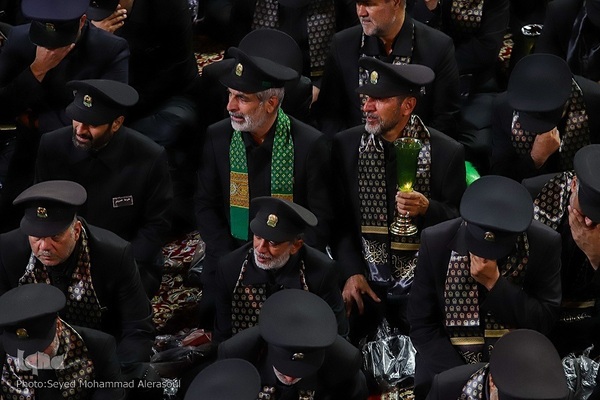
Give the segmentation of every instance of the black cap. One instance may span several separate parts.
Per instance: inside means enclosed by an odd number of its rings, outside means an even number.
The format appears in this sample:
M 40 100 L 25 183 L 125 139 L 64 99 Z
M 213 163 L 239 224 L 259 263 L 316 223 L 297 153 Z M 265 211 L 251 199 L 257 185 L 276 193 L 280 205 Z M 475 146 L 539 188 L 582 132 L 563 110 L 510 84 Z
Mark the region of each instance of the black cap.
M 261 57 L 295 70 L 298 74 L 302 74 L 303 62 L 302 52 L 295 40 L 288 34 L 279 30 L 265 28 L 254 30 L 248 33 L 239 43 L 238 48 L 248 55 L 256 57 Z
M 424 86 L 430 83 L 434 80 L 435 74 L 433 70 L 427 66 L 415 64 L 391 64 L 372 57 L 363 57 L 359 59 L 359 65 L 368 72 L 368 79 L 366 83 L 356 89 L 356 92 L 377 98 L 384 98 L 405 95 L 418 96 L 424 92 Z
M 333 344 L 337 336 L 337 324 L 335 316 L 329 305 L 318 296 L 310 292 L 298 289 L 284 289 L 270 296 L 263 304 L 259 317 L 259 330 L 262 337 L 268 344 L 268 357 L 273 366 L 281 373 L 296 378 L 303 378 L 314 374 L 321 366 L 324 360 L 327 348 Z
M 285 57 L 280 58 L 274 54 L 268 57 L 265 57 L 264 51 L 259 52 L 260 55 L 253 55 L 257 51 L 254 45 L 245 50 L 241 48 L 231 47 L 227 52 L 234 60 L 226 60 L 222 61 L 227 68 L 225 72 L 220 75 L 220 82 L 225 86 L 232 89 L 247 93 L 254 93 L 266 90 L 272 88 L 280 88 L 284 86 L 286 82 L 296 79 L 300 74 L 294 69 L 285 65 L 290 61 L 285 60 Z M 282 48 L 290 44 L 289 39 L 282 35 L 273 35 L 269 39 L 269 46 L 275 49 Z M 287 54 L 286 50 L 283 54 Z
M 249 362 L 245 360 L 232 358 L 218 361 L 210 365 L 201 371 L 194 379 L 190 385 L 185 395 L 184 400 L 253 400 L 257 399 L 261 386 L 260 375 L 254 366 Z
M 457 250 L 462 254 L 469 252 L 484 258 L 496 260 L 509 255 L 514 248 L 518 235 L 527 230 L 533 218 L 533 203 L 527 189 L 519 183 L 513 180 L 502 176 L 489 175 L 482 177 L 471 184 L 464 193 L 460 205 L 460 214 L 466 222 L 459 230 L 456 238 Z
M 71 81 L 67 83 L 67 86 L 75 91 L 75 97 L 72 103 L 67 106 L 66 111 L 67 116 L 73 120 L 92 125 L 102 125 L 110 123 L 120 116 L 125 114 L 126 109 L 136 104 L 139 98 L 138 92 L 132 87 L 124 83 L 118 81 L 98 79 L 99 80 L 91 80 Z
M 579 204 L 584 215 L 596 223 L 600 223 L 600 148 L 600 144 L 592 144 L 584 147 L 577 151 L 574 158 L 574 170 L 579 183 L 578 196 Z
M 27 18 L 32 20 L 29 33 L 30 39 L 33 43 L 39 46 L 52 49 L 54 48 L 63 47 L 75 42 L 79 31 L 79 21 L 81 16 L 86 12 L 88 0 L 23 0 L 21 4 L 23 15 Z
M 519 120 L 524 130 L 536 133 L 547 132 L 556 127 L 562 116 L 564 107 L 571 94 L 572 74 L 566 61 L 554 55 L 541 53 L 526 56 L 517 63 L 510 76 L 507 91 L 507 98 L 510 106 L 519 112 Z
M 600 27 L 600 0 L 586 0 L 584 3 L 585 5 L 587 16 L 594 26 L 599 27 Z
M 3 330 L 1 342 L 6 353 L 14 357 L 19 356 L 19 351 L 23 352 L 23 357 L 39 352 L 43 352 L 53 341 L 56 331 L 56 321 L 59 311 L 64 308 L 66 301 L 65 297 L 61 290 L 51 285 L 43 283 L 36 283 L 19 286 L 8 291 L 0 297 L 0 326 Z
M 490 372 L 494 383 L 498 390 L 500 400 L 560 400 L 567 399 L 569 392 L 565 375 L 559 354 L 549 339 L 537 331 L 525 329 L 518 329 L 510 332 L 501 337 L 496 343 L 490 357 Z
M 100 21 L 106 18 L 112 14 L 116 10 L 119 0 L 90 0 L 86 15 L 87 14 L 88 19 L 95 21 Z
M 258 208 L 257 214 L 250 223 L 250 228 L 254 234 L 269 241 L 280 242 L 284 242 L 292 240 L 300 234 L 309 226 L 316 226 L 318 221 L 315 215 L 307 209 L 293 202 L 273 197 L 264 196 L 252 199 L 251 205 Z
M 27 236 L 44 237 L 51 237 L 64 231 L 72 222 L 79 206 L 83 204 L 87 198 L 87 194 L 85 188 L 76 182 L 60 180 L 40 182 L 30 187 L 17 196 L 13 203 L 14 205 L 23 204 L 25 207 L 24 215 L 20 224 L 21 229 Z

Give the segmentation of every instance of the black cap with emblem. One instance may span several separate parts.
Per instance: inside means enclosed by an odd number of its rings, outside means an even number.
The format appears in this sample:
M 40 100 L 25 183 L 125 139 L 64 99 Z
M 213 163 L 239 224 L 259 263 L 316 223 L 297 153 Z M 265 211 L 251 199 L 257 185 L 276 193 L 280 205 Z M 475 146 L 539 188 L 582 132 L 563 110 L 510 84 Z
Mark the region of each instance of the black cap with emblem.
M 106 18 L 116 11 L 117 5 L 119 4 L 119 0 L 92 0 L 89 2 L 89 6 L 86 13 L 88 18 L 93 21 L 100 21 Z
M 232 89 L 246 93 L 254 93 L 266 90 L 272 88 L 280 88 L 284 86 L 286 82 L 298 78 L 299 74 L 296 70 L 288 66 L 291 61 L 287 59 L 289 51 L 285 51 L 280 54 L 269 57 L 255 49 L 254 41 L 244 45 L 244 49 L 233 47 L 229 48 L 227 52 L 233 59 L 222 61 L 227 68 L 220 74 L 219 81 L 225 86 Z M 288 35 L 281 35 L 271 34 L 269 38 L 269 45 L 264 45 L 274 49 L 285 48 L 291 45 Z M 282 61 L 274 61 L 275 56 Z M 290 50 L 296 49 L 293 46 Z
M 547 132 L 556 127 L 562 117 L 565 104 L 571 95 L 572 81 L 572 74 L 566 61 L 554 55 L 541 53 L 526 56 L 517 63 L 510 76 L 507 91 L 507 98 L 510 106 L 519 112 L 519 122 L 524 130 L 535 133 L 542 133 Z
M 494 383 L 498 390 L 498 398 L 502 400 L 559 400 L 568 399 L 569 391 L 565 374 L 559 354 L 550 340 L 542 334 L 533 330 L 519 329 L 507 333 L 496 342 L 490 357 L 489 369 Z
M 232 358 L 217 361 L 204 369 L 196 376 L 190 385 L 185 395 L 184 400 L 256 400 L 261 387 L 260 375 L 254 366 L 248 361 L 241 359 Z
M 80 19 L 82 15 L 86 12 L 89 0 L 23 0 L 21 5 L 23 14 L 26 18 L 32 20 L 30 27 L 29 34 L 30 40 L 35 44 L 39 46 L 51 49 L 63 47 L 75 42 L 79 31 Z
M 335 316 L 330 306 L 320 297 L 310 292 L 298 289 L 284 289 L 270 296 L 264 303 L 259 316 L 259 330 L 262 337 L 268 344 L 268 358 L 271 364 L 282 374 L 296 378 L 303 378 L 316 373 L 323 363 L 327 348 L 333 344 L 337 336 L 337 324 Z
M 305 231 L 306 227 L 311 226 L 316 226 L 318 221 L 315 215 L 307 209 L 297 204 L 290 201 L 273 197 L 264 196 L 252 199 L 251 205 L 258 208 L 257 214 L 250 223 L 250 228 L 254 234 L 269 241 L 280 242 L 290 241 Z
M 368 72 L 368 78 L 366 83 L 356 89 L 356 92 L 376 98 L 383 98 L 406 95 L 417 97 L 424 93 L 425 86 L 434 80 L 435 74 L 433 70 L 427 66 L 415 64 L 391 64 L 372 57 L 362 57 L 359 61 L 359 65 Z
M 574 158 L 574 170 L 579 184 L 578 195 L 579 205 L 583 214 L 595 223 L 600 223 L 600 176 L 598 172 L 600 169 L 600 144 L 593 144 L 584 147 L 578 150 Z
M 67 116 L 73 120 L 96 126 L 111 123 L 118 117 L 125 114 L 127 108 L 136 104 L 139 98 L 138 92 L 132 87 L 124 83 L 111 80 L 96 79 L 92 80 L 71 81 L 67 83 L 68 87 L 74 90 L 75 97 L 72 103 L 67 106 L 66 111 Z
M 79 206 L 83 204 L 87 198 L 87 193 L 84 187 L 75 182 L 62 180 L 55 180 L 38 183 L 30 187 L 17 196 L 13 203 L 15 205 L 24 205 L 25 209 L 23 217 L 20 224 L 21 229 L 27 236 L 44 237 L 51 237 L 64 231 L 73 221 Z
M 0 327 L 3 331 L 1 340 L 5 353 L 17 358 L 20 354 L 24 357 L 37 352 L 43 352 L 51 343 L 55 337 L 58 312 L 64 308 L 66 301 L 64 294 L 56 287 L 43 283 L 36 283 L 23 285 L 12 289 L 0 296 Z
M 456 241 L 456 250 L 462 254 L 472 253 L 482 258 L 496 260 L 509 255 L 515 246 L 518 235 L 527 230 L 533 218 L 533 204 L 530 194 L 524 186 L 513 180 L 502 176 L 488 175 L 477 180 L 468 187 L 461 200 L 460 207 L 460 213 L 465 222 L 457 232 Z

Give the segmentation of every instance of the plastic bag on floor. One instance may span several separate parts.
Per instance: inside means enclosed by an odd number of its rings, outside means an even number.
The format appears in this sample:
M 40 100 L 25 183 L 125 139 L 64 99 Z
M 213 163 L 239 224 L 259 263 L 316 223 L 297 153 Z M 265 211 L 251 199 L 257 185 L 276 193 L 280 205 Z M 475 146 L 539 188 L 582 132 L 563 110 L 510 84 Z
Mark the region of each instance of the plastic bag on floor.
M 585 400 L 591 395 L 596 385 L 596 378 L 599 367 L 599 363 L 588 356 L 593 348 L 593 346 L 586 349 L 581 355 L 577 356 L 572 353 L 563 358 L 562 362 L 566 377 L 568 386 L 570 391 L 569 400 Z
M 374 378 L 383 392 L 387 392 L 395 388 L 402 387 L 412 383 L 415 369 L 415 357 L 416 351 L 411 342 L 408 336 L 395 333 L 390 327 L 385 319 L 379 326 L 374 340 L 366 343 L 362 347 L 363 359 L 363 370 Z

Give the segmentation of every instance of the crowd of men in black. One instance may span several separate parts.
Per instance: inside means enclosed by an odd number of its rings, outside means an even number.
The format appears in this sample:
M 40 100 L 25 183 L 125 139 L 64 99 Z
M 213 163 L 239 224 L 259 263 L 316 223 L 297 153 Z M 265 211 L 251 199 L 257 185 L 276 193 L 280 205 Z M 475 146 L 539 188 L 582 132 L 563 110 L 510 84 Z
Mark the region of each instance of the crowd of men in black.
M 159 391 L 147 390 L 154 371 L 149 363 L 155 334 L 150 300 L 159 291 L 163 265 L 162 246 L 178 235 L 197 228 L 206 246 L 201 279 L 200 326 L 213 332 L 214 351 L 208 361 L 186 374 L 177 396 L 187 399 L 364 399 L 380 390 L 362 365 L 359 344 L 374 338 L 382 322 L 409 336 L 416 351 L 415 399 L 565 399 L 570 395 L 560 358 L 599 345 L 600 179 L 600 0 L 550 0 L 511 2 L 507 0 L 213 0 L 203 4 L 203 27 L 228 46 L 224 60 L 205 66 L 200 76 L 193 48 L 193 21 L 187 1 L 123 0 L 4 0 L 0 44 L 0 132 L 3 139 L 0 202 L 0 257 L 1 399 L 85 399 L 149 398 Z M 500 56 L 508 33 L 513 33 L 510 61 Z M 404 147 L 417 142 L 419 147 L 411 160 Z

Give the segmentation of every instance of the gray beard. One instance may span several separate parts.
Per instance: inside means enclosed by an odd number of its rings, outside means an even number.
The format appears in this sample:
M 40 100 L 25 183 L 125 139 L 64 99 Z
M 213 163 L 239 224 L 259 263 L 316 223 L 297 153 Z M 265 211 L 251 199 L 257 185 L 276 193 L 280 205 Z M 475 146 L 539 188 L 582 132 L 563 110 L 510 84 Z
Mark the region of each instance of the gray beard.
M 256 249 L 253 253 L 254 260 L 257 267 L 263 270 L 276 270 L 281 268 L 289 261 L 290 257 L 289 253 L 281 255 L 279 258 L 274 258 L 270 260 L 268 264 L 265 264 L 258 261 Z

